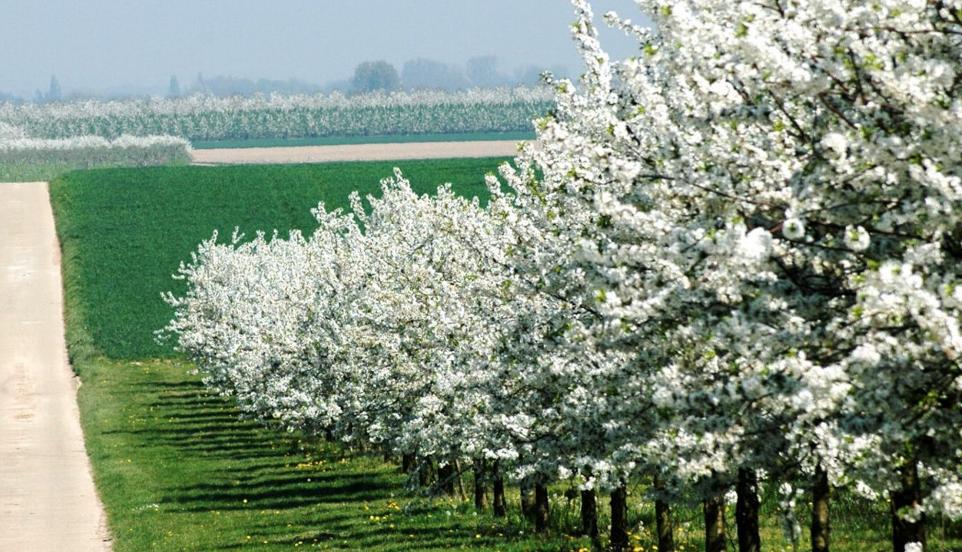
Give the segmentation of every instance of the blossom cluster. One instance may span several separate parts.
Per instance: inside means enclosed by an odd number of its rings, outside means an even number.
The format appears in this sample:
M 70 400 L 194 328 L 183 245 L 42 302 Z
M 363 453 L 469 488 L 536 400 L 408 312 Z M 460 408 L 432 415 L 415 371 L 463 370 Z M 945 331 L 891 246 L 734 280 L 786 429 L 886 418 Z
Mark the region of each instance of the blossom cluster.
M 337 92 L 327 95 L 279 95 L 227 98 L 199 95 L 177 98 L 158 98 L 110 101 L 86 101 L 46 104 L 0 104 L 0 122 L 22 127 L 30 136 L 41 138 L 65 138 L 88 135 L 114 138 L 124 134 L 180 136 L 195 141 L 243 139 L 404 134 L 528 131 L 533 118 L 547 112 L 551 106 L 551 91 L 543 88 L 481 89 L 454 92 L 430 91 L 375 93 L 348 96 Z
M 500 250 L 504 247 L 488 212 L 475 200 L 466 200 L 444 186 L 433 196 L 417 196 L 399 173 L 383 183 L 381 197 L 353 197 L 351 213 L 315 209 L 319 228 L 307 238 L 297 231 L 285 239 L 260 234 L 248 241 L 238 234 L 224 244 L 215 236 L 201 244 L 191 262 L 181 266 L 178 277 L 188 280 L 188 292 L 184 297 L 166 296 L 176 315 L 165 330 L 197 364 L 210 386 L 234 398 L 247 413 L 289 429 L 332 432 L 345 439 L 379 443 L 390 451 L 451 459 L 485 450 L 486 441 L 475 443 L 471 435 L 482 436 L 488 432 L 468 428 L 484 420 L 473 416 L 483 408 L 483 399 L 473 387 L 498 337 L 496 317 L 506 316 L 503 289 L 506 279 L 471 248 Z
M 573 479 L 586 488 L 615 489 L 629 477 L 655 475 L 666 495 L 718 496 L 747 469 L 778 482 L 820 477 L 870 497 L 893 496 L 911 482 L 920 500 L 895 506 L 902 519 L 917 519 L 924 510 L 961 517 L 962 461 L 962 157 L 962 2 L 913 0 L 732 2 L 720 0 L 638 1 L 655 20 L 655 30 L 642 29 L 612 13 L 606 19 L 639 40 L 640 56 L 613 63 L 599 43 L 588 2 L 573 0 L 579 17 L 573 32 L 587 69 L 580 82 L 557 81 L 556 110 L 537 124 L 539 138 L 488 180 L 493 199 L 484 207 L 441 189 L 435 197 L 416 197 L 398 174 L 366 209 L 358 197 L 350 215 L 317 210 L 320 228 L 312 237 L 203 244 L 193 262 L 180 270 L 189 285 L 186 297 L 168 297 L 177 314 L 169 329 L 214 385 L 265 419 L 332 431 L 344 438 L 372 440 L 395 452 L 498 460 L 521 480 Z

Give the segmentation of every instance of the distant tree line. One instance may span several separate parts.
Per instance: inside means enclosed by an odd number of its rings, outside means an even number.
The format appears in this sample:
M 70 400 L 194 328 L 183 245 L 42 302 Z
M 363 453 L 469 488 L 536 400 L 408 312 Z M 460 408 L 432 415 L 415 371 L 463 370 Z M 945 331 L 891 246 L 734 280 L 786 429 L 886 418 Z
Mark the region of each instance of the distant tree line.
M 338 91 L 349 94 L 377 91 L 418 90 L 463 90 L 473 88 L 488 88 L 538 84 L 546 71 L 557 77 L 569 77 L 567 69 L 561 66 L 522 65 L 510 70 L 504 70 L 495 56 L 480 56 L 469 59 L 463 66 L 425 58 L 417 58 L 405 62 L 399 69 L 385 60 L 366 61 L 357 65 L 351 78 L 321 85 L 296 79 L 283 80 L 255 79 L 221 75 L 208 78 L 199 73 L 192 83 L 184 86 L 176 75 L 171 75 L 165 95 L 170 98 L 201 93 L 219 97 L 238 96 L 250 97 L 259 94 L 314 94 Z M 76 100 L 125 98 L 152 95 L 144 92 L 124 91 L 95 93 L 73 90 L 66 94 L 57 77 L 52 75 L 46 91 L 37 90 L 32 99 L 35 103 L 51 103 Z M 0 102 L 23 103 L 24 98 L 0 92 Z M 155 95 L 163 94 L 159 89 Z
M 424 58 L 419 58 L 407 61 L 398 73 L 394 66 L 385 61 L 365 62 L 358 66 L 347 90 L 353 92 L 365 92 L 375 90 L 391 90 L 404 89 L 408 90 L 427 89 L 454 90 L 473 88 L 490 88 L 503 86 L 534 85 L 540 82 L 542 74 L 546 71 L 558 77 L 568 77 L 567 70 L 562 66 L 542 67 L 531 65 L 520 66 L 508 73 L 502 71 L 497 58 L 493 56 L 482 56 L 469 59 L 463 68 L 459 66 Z
M 538 84 L 546 71 L 557 77 L 569 77 L 567 70 L 564 66 L 543 67 L 534 65 L 522 65 L 509 72 L 503 71 L 496 56 L 482 56 L 469 59 L 463 66 L 422 58 L 412 59 L 402 65 L 400 71 L 392 64 L 383 60 L 366 61 L 357 65 L 350 79 L 330 82 L 322 86 L 294 79 L 285 81 L 262 79 L 256 80 L 226 76 L 207 78 L 200 74 L 189 88 L 182 89 L 176 76 L 172 76 L 167 96 L 172 97 L 200 93 L 218 96 L 252 96 L 256 94 L 313 94 L 321 92 L 365 93 L 376 91 L 417 90 L 461 90 L 473 88 L 490 88 Z

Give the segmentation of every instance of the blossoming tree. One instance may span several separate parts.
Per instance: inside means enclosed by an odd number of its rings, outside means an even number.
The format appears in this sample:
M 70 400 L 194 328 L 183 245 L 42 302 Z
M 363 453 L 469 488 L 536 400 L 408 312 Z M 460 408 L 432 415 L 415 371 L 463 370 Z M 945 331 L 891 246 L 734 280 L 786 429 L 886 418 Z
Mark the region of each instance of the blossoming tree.
M 587 0 L 573 0 L 579 18 L 572 29 L 587 69 L 580 83 L 557 82 L 556 111 L 538 122 L 538 140 L 524 147 L 515 163 L 489 179 L 493 199 L 485 208 L 442 187 L 435 197 L 417 197 L 398 173 L 366 206 L 356 197 L 351 215 L 317 209 L 320 228 L 314 235 L 222 245 L 207 241 L 183 272 L 190 285 L 186 298 L 168 297 L 178 312 L 170 327 L 218 389 L 237 397 L 243 409 L 291 427 L 321 429 L 445 463 L 492 461 L 535 493 L 536 526 L 547 527 L 547 483 L 566 478 L 581 486 L 585 530 L 590 533 L 596 489 L 611 492 L 611 546 L 627 546 L 627 481 L 650 477 L 660 551 L 673 550 L 670 501 L 683 494 L 703 502 L 706 551 L 725 551 L 725 494 L 734 487 L 739 550 L 759 551 L 759 481 L 781 483 L 789 505 L 801 480 L 812 501 L 812 550 L 829 550 L 829 495 L 833 485 L 892 502 L 893 550 L 920 551 L 925 547 L 924 515 L 933 511 L 962 519 L 962 337 L 960 333 L 962 236 L 962 2 L 928 0 L 723 2 L 719 0 L 638 1 L 656 24 L 649 31 L 611 13 L 607 20 L 639 40 L 639 56 L 612 63 L 598 41 Z

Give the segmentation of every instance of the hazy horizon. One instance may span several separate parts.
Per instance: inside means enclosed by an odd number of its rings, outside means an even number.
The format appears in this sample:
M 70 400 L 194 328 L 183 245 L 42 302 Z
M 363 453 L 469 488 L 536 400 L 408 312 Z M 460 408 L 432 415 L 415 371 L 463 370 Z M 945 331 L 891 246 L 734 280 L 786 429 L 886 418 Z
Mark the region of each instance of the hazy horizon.
M 513 2 L 509 0 L 446 2 L 439 0 L 356 0 L 347 5 L 307 0 L 279 0 L 270 4 L 253 0 L 99 0 L 83 2 L 79 0 L 0 0 L 0 32 L 8 46 L 0 50 L 0 91 L 29 97 L 37 90 L 46 91 L 52 74 L 56 76 L 65 91 L 105 92 L 122 89 L 145 92 L 166 90 L 170 76 L 175 74 L 185 87 L 199 75 L 278 80 L 296 79 L 321 85 L 350 77 L 358 62 L 383 59 L 400 69 L 405 61 L 422 57 L 461 66 L 472 57 L 496 55 L 502 70 L 509 73 L 521 66 L 562 67 L 574 74 L 581 73 L 581 64 L 569 33 L 574 14 L 568 0 Z M 645 18 L 630 0 L 600 0 L 593 3 L 600 28 L 604 26 L 600 16 L 611 9 L 640 22 Z M 602 40 L 614 58 L 633 54 L 636 46 L 618 32 L 603 27 Z

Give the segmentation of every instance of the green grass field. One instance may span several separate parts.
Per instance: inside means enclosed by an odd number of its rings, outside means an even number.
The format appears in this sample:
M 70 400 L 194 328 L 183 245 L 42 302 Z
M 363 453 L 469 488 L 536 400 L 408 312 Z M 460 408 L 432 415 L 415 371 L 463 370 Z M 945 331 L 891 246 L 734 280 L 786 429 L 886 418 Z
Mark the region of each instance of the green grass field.
M 432 192 L 442 183 L 451 182 L 456 190 L 467 196 L 487 196 L 482 175 L 497 168 L 504 159 L 417 161 L 235 167 L 166 167 L 142 169 L 113 169 L 69 173 L 51 183 L 51 197 L 66 261 L 70 262 L 69 291 L 75 294 L 86 316 L 84 321 L 95 348 L 114 359 L 171 357 L 172 348 L 154 342 L 154 331 L 164 326 L 172 313 L 160 298 L 163 291 L 180 289 L 171 276 L 194 249 L 216 229 L 227 240 L 235 227 L 250 235 L 259 230 L 287 232 L 291 229 L 313 230 L 315 224 L 310 210 L 322 201 L 329 207 L 348 207 L 348 196 L 353 189 L 365 194 L 378 192 L 380 179 L 391 175 L 395 165 L 400 167 L 418 192 Z
M 376 192 L 379 179 L 390 174 L 394 163 L 348 163 L 305 166 L 185 167 L 130 170 L 116 169 L 71 173 L 50 184 L 62 247 L 68 342 L 74 367 L 84 381 L 77 394 L 88 450 L 117 551 L 285 550 L 301 547 L 331 550 L 576 550 L 589 544 L 577 536 L 578 501 L 565 498 L 566 485 L 551 488 L 552 536 L 536 538 L 518 514 L 518 489 L 509 489 L 509 516 L 504 520 L 475 514 L 471 506 L 454 499 L 427 499 L 408 489 L 396 466 L 376 456 L 292 434 L 276 432 L 242 419 L 230 401 L 208 393 L 189 365 L 152 340 L 152 332 L 166 323 L 169 313 L 158 294 L 175 286 L 170 274 L 215 227 L 228 234 L 236 224 L 247 230 L 313 228 L 309 209 L 322 199 L 330 206 L 345 206 L 349 191 Z M 833 550 L 840 552 L 881 552 L 889 550 L 887 505 L 862 501 L 843 495 L 833 502 Z M 451 181 L 463 195 L 485 195 L 481 175 L 499 165 L 500 159 L 403 162 L 399 164 L 419 190 L 432 191 L 440 182 Z M 691 552 L 701 549 L 701 513 L 698 504 L 677 504 L 676 513 L 678 551 Z M 630 518 L 636 550 L 652 551 L 653 506 L 632 497 Z M 780 532 L 774 497 L 768 496 L 763 505 L 763 538 L 766 550 L 792 551 Z M 934 524 L 929 549 L 934 552 L 962 551 L 962 527 Z M 730 537 L 734 539 L 734 508 L 729 508 Z M 631 485 L 630 497 L 641 496 L 642 484 Z M 798 550 L 808 549 L 805 530 Z
M 414 551 L 464 548 L 498 550 L 563 550 L 579 542 L 560 535 L 546 542 L 536 541 L 516 517 L 503 522 L 486 515 L 477 516 L 467 504 L 449 499 L 427 500 L 407 491 L 399 469 L 376 456 L 349 452 L 340 446 L 303 440 L 295 436 L 263 429 L 253 422 L 242 420 L 227 401 L 208 393 L 196 377 L 188 374 L 190 367 L 175 361 L 127 362 L 89 359 L 84 363 L 84 384 L 78 394 L 89 452 L 114 536 L 114 551 L 289 550 L 293 548 Z
M 515 132 L 469 133 L 436 133 L 362 136 L 342 136 L 282 139 L 260 139 L 209 141 L 197 141 L 191 145 L 196 149 L 237 148 L 314 146 L 329 145 L 378 144 L 424 142 L 510 140 L 514 141 L 531 140 L 535 138 L 534 132 L 524 131 Z
M 227 400 L 208 393 L 188 365 L 177 360 L 113 361 L 88 357 L 81 361 L 84 384 L 78 393 L 89 454 L 114 535 L 114 551 L 288 550 L 299 546 L 327 550 L 417 551 L 463 549 L 501 551 L 546 550 L 576 550 L 590 544 L 577 535 L 579 501 L 566 498 L 567 487 L 559 485 L 551 489 L 552 536 L 544 538 L 533 537 L 530 525 L 520 517 L 518 489 L 509 489 L 509 517 L 499 520 L 487 514 L 476 515 L 468 502 L 445 498 L 425 499 L 409 489 L 396 464 L 387 464 L 379 457 L 266 429 L 243 419 Z M 886 505 L 841 496 L 833 504 L 833 550 L 840 552 L 889 552 Z M 675 505 L 678 552 L 695 552 L 702 549 L 701 511 L 697 504 Z M 632 499 L 629 515 L 636 550 L 652 551 L 654 514 L 652 503 Z M 767 551 L 792 552 L 780 529 L 773 486 L 763 503 L 762 537 Z M 962 551 L 962 530 L 935 526 L 931 532 L 931 552 Z M 606 499 L 600 499 L 599 523 L 607 524 Z M 734 540 L 734 507 L 728 509 L 728 523 Z M 631 485 L 630 495 L 638 497 L 644 486 Z M 810 549 L 805 531 L 798 550 Z M 801 523 L 808 514 L 804 505 L 800 505 Z M 471 496 L 470 477 L 466 477 L 467 494 Z

